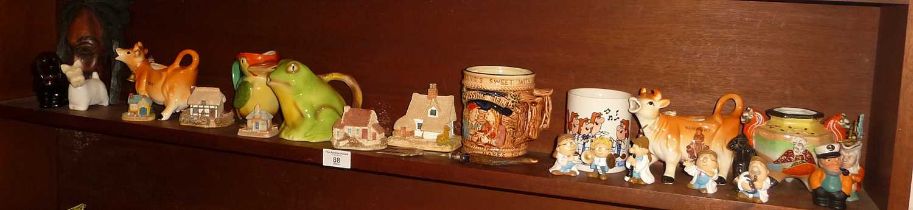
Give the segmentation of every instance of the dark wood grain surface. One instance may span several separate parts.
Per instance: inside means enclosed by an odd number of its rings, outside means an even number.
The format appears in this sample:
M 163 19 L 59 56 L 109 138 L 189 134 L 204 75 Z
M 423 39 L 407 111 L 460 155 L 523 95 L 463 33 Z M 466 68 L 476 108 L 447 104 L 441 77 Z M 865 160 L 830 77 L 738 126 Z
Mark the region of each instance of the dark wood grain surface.
M 178 125 L 177 120 L 144 122 L 123 122 L 119 120 L 120 113 L 126 111 L 126 106 L 94 107 L 88 111 L 72 111 L 64 109 L 37 110 L 33 97 L 0 102 L 0 108 L 10 111 L 0 113 L 0 118 L 13 119 L 76 131 L 61 135 L 60 173 L 61 182 L 61 205 L 77 202 L 74 198 L 81 198 L 115 208 L 126 207 L 120 199 L 104 200 L 109 196 L 127 199 L 138 199 L 137 203 L 154 203 L 159 200 L 166 207 L 175 202 L 182 204 L 208 206 L 212 198 L 200 195 L 199 199 L 172 197 L 128 198 L 144 189 L 162 196 L 172 196 L 174 191 L 205 192 L 217 192 L 225 196 L 236 196 L 241 200 L 244 196 L 218 190 L 232 184 L 246 183 L 250 172 L 229 167 L 236 161 L 242 167 L 252 167 L 263 159 L 271 159 L 276 166 L 261 166 L 264 171 L 289 170 L 289 175 L 301 173 L 323 178 L 297 183 L 303 185 L 323 185 L 323 179 L 336 180 L 327 176 L 338 170 L 329 168 L 317 169 L 317 165 L 322 163 L 322 149 L 330 147 L 329 143 L 311 143 L 286 141 L 277 138 L 265 139 L 249 138 L 236 136 L 237 126 L 213 129 L 203 129 Z M 547 154 L 533 153 L 529 155 L 540 160 L 537 164 L 500 167 L 466 164 L 433 155 L 411 158 L 396 157 L 368 152 L 353 152 L 351 172 L 347 171 L 334 176 L 351 176 L 355 178 L 369 174 L 399 177 L 421 185 L 427 181 L 487 190 L 525 194 L 557 199 L 603 204 L 616 204 L 653 208 L 698 209 L 719 208 L 728 209 L 761 208 L 782 209 L 807 209 L 816 207 L 811 201 L 811 195 L 800 182 L 785 183 L 772 190 L 770 203 L 756 204 L 737 201 L 734 185 L 721 186 L 718 193 L 708 195 L 686 188 L 688 176 L 680 172 L 676 184 L 631 185 L 623 181 L 623 174 L 614 174 L 606 181 L 584 177 L 556 177 L 546 172 L 553 161 Z M 864 192 L 863 200 L 851 203 L 851 208 L 859 209 L 877 208 Z M 285 188 L 273 188 L 284 179 L 280 177 L 262 183 L 269 192 L 284 192 Z M 275 198 L 280 199 L 301 199 L 296 202 L 314 202 L 308 199 L 333 199 L 330 194 L 314 193 L 314 197 Z M 261 180 L 256 180 L 241 189 L 252 188 Z M 658 176 L 661 165 L 653 165 L 654 174 Z M 111 176 L 95 174 L 102 170 L 112 172 Z M 450 187 L 432 187 L 427 188 L 447 191 Z M 346 183 L 337 183 L 338 186 L 355 187 Z M 370 178 L 381 182 L 390 178 Z M 196 165 L 201 169 L 189 169 Z M 198 183 L 189 186 L 183 183 Z M 330 192 L 344 189 L 334 188 Z
M 906 186 L 913 187 L 910 182 L 913 177 L 913 159 L 909 158 L 910 151 L 913 151 L 913 121 L 913 37 L 913 16 L 907 13 L 906 37 L 906 41 L 904 47 L 904 57 L 899 93 L 900 97 L 897 112 L 898 119 L 894 137 L 893 158 L 891 167 L 892 171 L 890 179 L 890 187 L 888 198 L 888 209 L 898 209 L 911 208 L 910 203 L 910 193 L 912 189 Z
M 0 99 L 6 99 L 22 97 L 33 95 L 32 86 L 31 66 L 34 59 L 40 52 L 49 51 L 55 51 L 56 47 L 55 20 L 55 1 L 39 1 L 27 3 L 16 1 L 0 1 L 0 68 Z
M 55 209 L 57 196 L 56 156 L 57 158 L 56 147 L 55 129 L 50 127 L 3 119 L 0 123 L 0 187 L 0 208 L 7 209 Z

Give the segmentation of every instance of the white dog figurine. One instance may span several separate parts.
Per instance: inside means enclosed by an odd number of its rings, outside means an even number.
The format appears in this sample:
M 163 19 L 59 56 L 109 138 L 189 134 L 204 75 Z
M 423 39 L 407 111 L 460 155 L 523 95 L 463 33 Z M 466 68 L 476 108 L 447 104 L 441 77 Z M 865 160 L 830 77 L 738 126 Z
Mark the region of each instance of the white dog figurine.
M 107 91 L 105 85 L 99 78 L 97 72 L 93 72 L 91 78 L 87 80 L 83 75 L 82 64 L 77 60 L 72 66 L 64 64 L 60 66 L 70 82 L 68 89 L 69 108 L 72 110 L 86 111 L 89 105 L 99 105 L 106 106 L 109 104 Z

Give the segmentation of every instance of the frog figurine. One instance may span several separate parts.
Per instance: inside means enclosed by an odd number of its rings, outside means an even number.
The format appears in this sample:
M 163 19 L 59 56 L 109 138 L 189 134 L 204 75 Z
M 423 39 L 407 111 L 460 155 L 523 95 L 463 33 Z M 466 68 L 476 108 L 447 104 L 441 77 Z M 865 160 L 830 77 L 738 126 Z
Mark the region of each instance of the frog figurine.
M 269 51 L 261 54 L 253 53 L 239 53 L 236 60 L 232 66 L 232 73 L 234 86 L 236 90 L 233 105 L 240 117 L 248 116 L 254 109 L 258 104 L 261 110 L 272 115 L 276 115 L 279 109 L 279 103 L 273 91 L 268 85 L 268 76 L 276 67 L 279 57 L 275 51 Z
M 327 82 L 332 81 L 343 81 L 353 92 L 353 102 L 352 107 L 360 108 L 362 99 L 361 89 L 353 77 L 339 73 L 331 73 L 320 75 L 315 74 L 305 65 L 297 61 L 289 59 L 285 59 L 280 61 L 276 69 L 269 76 L 269 85 L 277 96 L 285 122 L 281 123 L 279 136 L 284 139 L 295 141 L 322 142 L 331 140 L 332 135 L 332 125 L 341 118 L 345 104 L 341 95 L 334 90 Z

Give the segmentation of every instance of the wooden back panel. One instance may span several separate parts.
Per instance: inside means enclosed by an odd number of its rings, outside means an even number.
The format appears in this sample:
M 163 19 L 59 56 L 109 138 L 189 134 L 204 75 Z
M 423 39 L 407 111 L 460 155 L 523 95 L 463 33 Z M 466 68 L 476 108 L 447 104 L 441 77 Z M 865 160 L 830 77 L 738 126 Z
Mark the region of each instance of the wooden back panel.
M 382 124 L 388 128 L 405 112 L 411 92 L 425 92 L 428 83 L 438 83 L 441 94 L 459 95 L 461 69 L 477 65 L 503 65 L 527 68 L 537 72 L 537 87 L 556 88 L 553 126 L 531 145 L 532 150 L 545 152 L 553 150 L 554 138 L 563 131 L 564 109 L 567 90 L 578 87 L 598 87 L 634 92 L 641 87 L 661 88 L 672 103 L 669 109 L 692 114 L 709 114 L 717 98 L 728 91 L 742 94 L 749 105 L 761 110 L 777 106 L 807 107 L 831 114 L 836 112 L 868 113 L 871 104 L 879 7 L 731 1 L 712 2 L 644 1 L 433 1 L 292 1 L 270 2 L 230 0 L 218 3 L 195 1 L 137 1 L 133 7 L 133 20 L 127 32 L 128 41 L 143 41 L 158 62 L 169 63 L 180 49 L 197 49 L 201 55 L 199 86 L 219 86 L 230 97 L 230 66 L 236 53 L 277 50 L 281 56 L 302 61 L 317 73 L 342 72 L 354 75 L 365 89 L 365 107 L 377 109 Z

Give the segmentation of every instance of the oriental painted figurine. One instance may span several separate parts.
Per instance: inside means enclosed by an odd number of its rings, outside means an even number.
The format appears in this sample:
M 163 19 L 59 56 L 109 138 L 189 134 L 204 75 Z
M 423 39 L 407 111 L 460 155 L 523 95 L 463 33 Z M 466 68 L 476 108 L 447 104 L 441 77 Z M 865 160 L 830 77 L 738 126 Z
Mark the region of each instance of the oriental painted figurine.
M 843 159 L 842 167 L 848 171 L 853 182 L 853 190 L 846 201 L 854 201 L 859 200 L 858 190 L 862 188 L 861 181 L 862 183 L 865 173 L 864 169 L 860 165 L 859 161 L 863 145 L 863 125 L 864 115 L 860 114 L 857 120 L 853 122 L 853 125 L 850 129 L 847 139 L 840 142 L 841 148 L 840 152 Z
M 769 171 L 765 162 L 759 156 L 754 156 L 751 160 L 748 166 L 748 170 L 741 173 L 734 179 L 739 191 L 738 198 L 741 200 L 759 203 L 766 203 L 769 198 L 768 190 L 772 187 L 774 183 L 773 178 L 769 176 Z
M 450 95 L 442 96 L 438 94 L 437 84 L 430 84 L 427 95 L 413 93 L 406 114 L 395 122 L 393 135 L 388 140 L 389 145 L 441 152 L 451 152 L 457 149 L 461 146 L 461 136 L 455 135 L 454 126 L 456 119 L 456 115 L 454 102 L 454 96 Z
M 711 194 L 717 192 L 717 183 L 713 181 L 714 177 L 718 177 L 720 173 L 717 154 L 711 150 L 704 150 L 698 154 L 698 158 L 693 162 L 685 162 L 685 172 L 694 177 L 688 185 L 689 188 L 699 190 L 703 193 Z
M 579 173 L 577 166 L 578 164 L 576 155 L 577 145 L 572 135 L 566 134 L 558 137 L 558 143 L 557 143 L 554 155 L 557 160 L 554 164 L 549 170 L 551 174 L 556 175 L 560 175 L 577 176 Z
M 650 166 L 652 162 L 652 155 L 649 150 L 649 141 L 646 137 L 640 136 L 633 141 L 633 146 L 629 150 L 632 155 L 627 158 L 626 167 L 628 170 L 628 175 L 624 177 L 626 181 L 637 184 L 652 184 L 655 180 L 655 179 L 650 170 Z
M 133 74 L 130 78 L 134 81 L 137 94 L 148 96 L 157 104 L 164 104 L 165 108 L 163 111 L 161 120 L 168 120 L 172 114 L 179 112 L 188 106 L 188 98 L 190 97 L 192 88 L 195 84 L 198 70 L 199 57 L 196 51 L 190 49 L 186 49 L 180 52 L 170 66 L 166 66 L 152 62 L 146 57 L 148 50 L 143 46 L 141 42 L 137 42 L 131 49 L 119 48 L 115 50 L 117 54 L 116 60 L 120 61 L 128 65 Z M 181 66 L 181 60 L 188 55 L 191 59 L 191 63 L 186 66 Z
M 816 155 L 818 159 L 818 168 L 808 177 L 809 185 L 812 190 L 814 203 L 819 206 L 826 207 L 833 209 L 846 209 L 846 200 L 853 191 L 853 186 L 855 182 L 851 176 L 849 171 L 841 167 L 843 163 L 840 151 L 841 147 L 838 143 L 820 145 L 815 148 Z
M 594 140 L 590 149 L 583 153 L 583 159 L 584 163 L 588 164 L 593 171 L 587 173 L 588 177 L 597 177 L 602 180 L 606 180 L 608 178 L 608 174 L 610 167 L 615 165 L 615 158 L 611 151 L 613 145 L 608 137 L 599 137 Z
M 68 100 L 67 89 L 69 85 L 67 78 L 60 68 L 61 62 L 56 54 L 49 52 L 38 54 L 34 62 L 32 71 L 33 77 L 33 88 L 40 108 L 52 108 L 64 106 L 68 104 Z
M 704 137 L 703 142 L 719 159 L 719 173 L 714 173 L 715 177 L 710 178 L 721 184 L 725 184 L 733 159 L 733 152 L 725 148 L 729 141 L 738 135 L 741 115 L 744 109 L 742 97 L 735 94 L 725 94 L 717 102 L 712 114 L 708 116 L 678 116 L 674 114 L 661 113 L 660 109 L 667 107 L 671 102 L 664 98 L 659 90 L 650 90 L 643 88 L 638 96 L 630 98 L 630 112 L 635 114 L 643 129 L 643 133 L 651 142 L 650 151 L 666 164 L 662 179 L 663 183 L 672 183 L 680 162 L 692 162 L 687 150 L 687 146 L 692 144 L 692 139 Z M 721 113 L 724 106 L 730 100 L 734 101 L 735 108 L 731 113 Z M 697 135 L 699 129 L 701 137 Z

